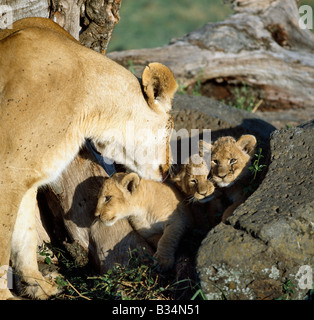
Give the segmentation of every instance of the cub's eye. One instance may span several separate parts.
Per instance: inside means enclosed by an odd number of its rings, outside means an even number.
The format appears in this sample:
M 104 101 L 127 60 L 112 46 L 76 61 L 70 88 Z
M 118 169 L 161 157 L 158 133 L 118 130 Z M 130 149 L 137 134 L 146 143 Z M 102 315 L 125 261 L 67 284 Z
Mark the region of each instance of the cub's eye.
M 104 202 L 106 203 L 110 201 L 111 197 L 112 196 L 104 196 Z
M 216 165 L 220 164 L 219 163 L 219 161 L 215 159 L 213 159 L 212 162 Z
M 196 184 L 198 182 L 194 179 L 191 179 L 190 182 L 192 184 Z
M 229 160 L 229 162 L 231 165 L 236 163 L 237 161 L 237 159 L 233 159 L 233 158 Z

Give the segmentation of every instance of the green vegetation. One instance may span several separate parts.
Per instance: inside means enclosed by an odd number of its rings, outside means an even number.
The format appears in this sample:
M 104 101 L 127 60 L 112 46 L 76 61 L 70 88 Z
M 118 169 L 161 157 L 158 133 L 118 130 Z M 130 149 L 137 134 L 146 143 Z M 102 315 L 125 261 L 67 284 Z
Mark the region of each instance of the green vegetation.
M 112 37 L 110 41 L 108 51 L 157 47 L 165 45 L 173 38 L 181 37 L 187 33 L 195 30 L 210 22 L 215 22 L 223 20 L 232 13 L 230 5 L 224 5 L 222 0 L 182 0 L 178 1 L 158 0 L 128 0 L 122 2 L 120 13 L 120 21 L 115 27 Z
M 258 175 L 266 165 L 267 164 L 261 164 L 261 160 L 265 157 L 262 155 L 262 148 L 259 148 L 257 153 L 254 156 L 252 165 L 249 168 L 250 172 L 251 170 L 252 178 L 249 184 L 250 185 L 245 186 L 244 189 L 244 193 L 248 196 L 254 192 L 258 187 L 260 182 L 258 181 L 257 177 Z
M 58 298 L 69 299 L 85 299 L 90 300 L 97 299 L 114 300 L 151 299 L 167 299 L 165 294 L 172 289 L 169 284 L 165 287 L 160 285 L 159 277 L 154 267 L 150 267 L 149 261 L 152 257 L 139 255 L 137 250 L 130 251 L 129 265 L 116 265 L 102 276 L 98 275 L 89 274 L 86 269 L 76 267 L 76 271 L 80 271 L 80 274 L 76 274 L 75 270 L 72 269 L 70 274 L 67 266 L 64 278 L 59 278 L 58 282 L 65 292 Z
M 201 70 L 198 74 L 196 81 L 192 86 L 188 86 L 182 83 L 180 79 L 177 79 L 178 87 L 177 93 L 180 94 L 188 94 L 196 96 L 200 96 L 201 94 L 201 90 L 203 74 L 203 70 Z
M 250 87 L 244 82 L 242 82 L 242 84 L 235 87 L 231 89 L 231 96 L 227 101 L 221 100 L 225 103 L 232 107 L 233 107 L 251 112 L 257 109 L 262 102 L 257 96 L 257 94 L 254 90 L 254 89 Z
M 43 245 L 39 247 L 39 254 L 44 257 L 45 257 L 44 262 L 49 265 L 51 265 L 51 257 L 52 259 L 51 255 L 52 253 L 50 249 L 49 250 L 49 246 L 45 241 Z
M 141 254 L 136 250 L 129 251 L 129 261 L 127 265 L 117 264 L 103 275 L 96 274 L 88 265 L 83 267 L 78 265 L 68 253 L 64 250 L 59 248 L 53 247 L 49 244 L 45 244 L 45 247 L 40 250 L 41 253 L 47 253 L 49 248 L 54 253 L 47 255 L 51 259 L 55 254 L 58 259 L 58 264 L 60 276 L 55 280 L 62 292 L 53 299 L 80 300 L 150 300 L 154 299 L 163 300 L 171 300 L 175 299 L 178 292 L 183 293 L 189 290 L 189 296 L 191 300 L 204 300 L 205 297 L 198 283 L 188 278 L 178 281 L 175 280 L 175 275 L 170 272 L 166 274 L 161 274 L 157 272 L 157 268 L 154 264 L 154 258 L 146 254 Z M 52 260 L 47 260 L 46 263 L 50 264 Z
M 293 292 L 293 287 L 295 287 L 295 283 L 294 285 L 291 280 L 288 280 L 282 284 L 282 289 L 283 295 L 276 299 L 274 300 L 290 300 L 292 295 L 293 295 L 294 291 Z
M 253 180 L 255 180 L 258 172 L 262 171 L 263 170 L 261 169 L 267 165 L 261 164 L 260 165 L 260 161 L 264 156 L 260 153 L 262 153 L 262 148 L 259 148 L 257 153 L 255 155 L 256 158 L 253 163 L 252 166 L 249 167 L 249 169 L 253 175 Z

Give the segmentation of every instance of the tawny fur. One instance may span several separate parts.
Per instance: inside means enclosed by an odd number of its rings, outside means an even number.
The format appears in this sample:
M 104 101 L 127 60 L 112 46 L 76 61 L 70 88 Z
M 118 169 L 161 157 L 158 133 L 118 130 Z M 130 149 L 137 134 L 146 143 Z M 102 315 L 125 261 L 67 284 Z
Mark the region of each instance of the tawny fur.
M 186 227 L 191 221 L 190 211 L 182 202 L 183 199 L 181 194 L 174 186 L 149 180 L 142 179 L 135 173 L 117 173 L 105 181 L 100 193 L 95 215 L 100 218 L 103 223 L 108 226 L 113 224 L 120 219 L 128 218 L 134 229 L 152 245 L 157 249 L 155 255 L 160 265 L 160 269 L 164 271 L 169 269 L 173 266 L 175 258 L 175 252 Z
M 172 176 L 171 179 L 175 184 L 185 195 L 187 200 L 196 201 L 202 200 L 212 195 L 215 189 L 214 185 L 208 178 L 209 170 L 204 158 L 196 154 L 190 157 L 188 163 L 182 165 L 178 173 Z
M 166 170 L 170 164 L 166 162 L 171 158 L 167 144 L 171 130 L 170 103 L 177 85 L 173 76 L 167 67 L 157 63 L 150 65 L 149 72 L 144 70 L 145 83 L 154 89 L 143 95 L 141 87 L 135 76 L 127 70 L 106 57 L 87 48 L 80 44 L 51 20 L 40 18 L 28 18 L 14 23 L 13 29 L 0 31 L 0 144 L 0 265 L 9 265 L 12 242 L 12 262 L 22 276 L 26 286 L 26 291 L 31 297 L 45 299 L 57 292 L 57 287 L 45 281 L 39 272 L 35 259 L 37 244 L 34 237 L 35 205 L 37 188 L 54 181 L 73 159 L 83 144 L 85 138 L 91 138 L 105 156 L 126 166 L 146 178 L 161 181 L 162 177 L 161 169 Z M 0 300 L 13 297 L 9 290 L 0 290 Z M 145 153 L 154 155 L 149 163 L 140 161 Z M 134 132 L 131 151 L 128 147 L 130 132 Z M 130 122 L 133 126 L 128 130 Z M 159 152 L 154 152 L 157 147 Z

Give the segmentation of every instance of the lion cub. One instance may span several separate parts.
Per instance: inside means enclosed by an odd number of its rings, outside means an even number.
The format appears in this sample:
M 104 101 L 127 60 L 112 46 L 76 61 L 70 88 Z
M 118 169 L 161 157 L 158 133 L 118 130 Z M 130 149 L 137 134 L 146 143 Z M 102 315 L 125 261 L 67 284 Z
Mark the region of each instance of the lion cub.
M 210 205 L 210 211 L 215 211 L 224 209 L 222 217 L 223 223 L 230 216 L 231 216 L 236 207 L 240 205 L 245 199 L 244 190 L 244 186 L 248 185 L 250 177 L 249 167 L 254 154 L 257 141 L 253 135 L 242 135 L 237 141 L 231 136 L 222 137 L 216 140 L 211 149 L 211 174 L 213 180 L 217 186 L 217 192 L 221 194 Z M 226 204 L 227 202 L 227 207 L 225 210 Z
M 181 165 L 181 168 L 177 174 L 173 175 L 170 179 L 177 187 L 181 191 L 187 196 L 187 199 L 194 201 L 206 202 L 212 199 L 211 195 L 213 195 L 215 188 L 214 184 L 208 179 L 209 171 L 208 167 L 203 157 L 196 154 L 189 157 L 189 163 Z
M 199 153 L 193 155 L 189 157 L 187 164 L 183 164 L 180 169 L 178 173 L 174 174 L 170 177 L 170 181 L 174 182 L 177 188 L 184 193 L 188 200 L 194 201 L 205 202 L 211 200 L 215 189 L 214 185 L 208 178 L 210 172 L 206 163 L 204 156 L 204 154 L 210 152 L 211 145 L 200 139 L 199 146 Z
M 142 179 L 135 173 L 117 173 L 105 181 L 99 195 L 95 216 L 99 217 L 105 225 L 110 226 L 120 219 L 128 218 L 134 229 L 144 238 L 157 249 L 155 255 L 160 265 L 160 269 L 163 271 L 170 269 L 174 263 L 176 250 L 190 218 L 189 210 L 181 204 L 183 199 L 178 190 L 173 186 L 149 180 Z

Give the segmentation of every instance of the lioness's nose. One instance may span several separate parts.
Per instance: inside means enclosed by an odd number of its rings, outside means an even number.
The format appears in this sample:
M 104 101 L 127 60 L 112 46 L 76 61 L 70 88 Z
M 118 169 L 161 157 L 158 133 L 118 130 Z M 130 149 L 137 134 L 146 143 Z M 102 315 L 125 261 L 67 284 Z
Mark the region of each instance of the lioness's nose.
M 224 174 L 218 174 L 218 177 L 222 179 L 226 177 L 227 174 L 222 175 Z

